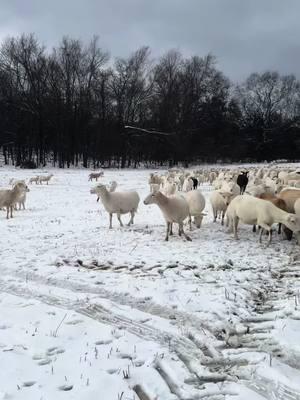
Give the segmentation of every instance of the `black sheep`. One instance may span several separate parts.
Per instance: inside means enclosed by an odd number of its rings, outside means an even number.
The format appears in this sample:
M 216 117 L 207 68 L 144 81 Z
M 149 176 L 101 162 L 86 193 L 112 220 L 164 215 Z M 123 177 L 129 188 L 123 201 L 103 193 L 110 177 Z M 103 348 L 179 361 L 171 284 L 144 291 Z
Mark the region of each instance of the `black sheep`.
M 196 178 L 192 177 L 191 178 L 193 182 L 193 189 L 196 190 L 198 186 L 198 180 Z
M 245 191 L 249 180 L 248 179 L 248 172 L 242 172 L 237 178 L 237 184 L 239 185 L 240 189 L 240 194 L 242 195 Z

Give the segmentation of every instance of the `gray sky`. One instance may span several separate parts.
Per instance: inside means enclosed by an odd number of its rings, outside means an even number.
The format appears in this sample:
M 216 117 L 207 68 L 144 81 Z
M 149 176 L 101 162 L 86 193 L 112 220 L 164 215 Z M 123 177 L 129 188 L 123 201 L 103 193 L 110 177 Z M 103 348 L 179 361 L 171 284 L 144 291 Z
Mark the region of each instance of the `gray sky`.
M 34 32 L 44 45 L 50 48 L 58 44 L 64 34 L 87 42 L 94 34 L 99 35 L 101 47 L 108 50 L 112 56 L 125 56 L 144 44 L 150 46 L 153 56 L 157 57 L 172 48 L 177 48 L 186 56 L 193 54 L 203 56 L 210 52 L 217 57 L 219 68 L 233 80 L 241 80 L 254 71 L 261 72 L 267 69 L 277 70 L 282 73 L 294 73 L 300 78 L 300 0 L 0 0 L 0 41 L 7 36 L 14 36 L 25 32 Z

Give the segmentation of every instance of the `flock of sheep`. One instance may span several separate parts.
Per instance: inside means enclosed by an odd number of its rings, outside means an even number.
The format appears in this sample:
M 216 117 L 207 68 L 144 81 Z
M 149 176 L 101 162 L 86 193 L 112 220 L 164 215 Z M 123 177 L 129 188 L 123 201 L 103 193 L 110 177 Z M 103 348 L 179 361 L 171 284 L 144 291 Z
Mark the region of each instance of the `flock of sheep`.
M 272 225 L 279 223 L 279 234 L 283 224 L 283 235 L 290 240 L 294 231 L 298 240 L 300 236 L 300 171 L 286 170 L 271 166 L 264 168 L 251 168 L 246 172 L 240 168 L 228 169 L 206 169 L 189 172 L 177 169 L 169 170 L 165 175 L 160 175 L 151 173 L 148 181 L 150 193 L 144 200 L 145 205 L 155 204 L 160 208 L 166 223 L 166 241 L 173 232 L 173 224 L 177 224 L 179 235 L 183 235 L 187 240 L 191 240 L 184 230 L 184 222 L 188 220 L 190 231 L 192 227 L 192 219 L 197 228 L 201 227 L 202 219 L 206 215 L 203 211 L 205 207 L 205 199 L 198 186 L 207 182 L 214 188 L 209 197 L 213 212 L 213 219 L 215 223 L 219 217 L 223 226 L 226 215 L 226 224 L 237 239 L 239 221 L 252 226 L 255 232 L 257 225 L 260 229 L 259 240 L 261 242 L 263 232 L 268 231 L 270 244 L 272 236 Z M 112 216 L 116 213 L 121 226 L 123 225 L 120 215 L 130 213 L 131 217 L 128 225 L 134 223 L 134 217 L 138 207 L 140 199 L 137 191 L 116 191 L 116 185 L 114 181 L 110 188 L 100 183 L 90 191 L 97 194 L 109 215 L 109 227 L 112 228 Z
M 214 222 L 220 219 L 223 226 L 226 216 L 226 225 L 237 240 L 238 236 L 238 226 L 239 222 L 253 226 L 253 232 L 258 225 L 260 231 L 259 238 L 260 242 L 264 231 L 269 232 L 269 242 L 271 242 L 273 225 L 279 223 L 279 234 L 283 225 L 282 236 L 290 240 L 293 232 L 300 241 L 300 171 L 280 168 L 279 166 L 269 166 L 261 168 L 253 167 L 246 171 L 239 167 L 230 169 L 214 168 L 191 171 L 186 171 L 179 169 L 172 169 L 162 175 L 151 173 L 148 181 L 150 194 L 143 200 L 145 205 L 155 204 L 159 207 L 166 222 L 166 241 L 173 232 L 173 224 L 177 224 L 179 235 L 191 240 L 185 231 L 184 224 L 186 220 L 191 231 L 193 222 L 200 229 L 204 215 L 205 199 L 198 187 L 205 183 L 213 187 L 209 197 L 212 208 Z M 109 216 L 109 228 L 112 228 L 112 218 L 115 213 L 122 227 L 121 215 L 130 214 L 128 225 L 133 224 L 135 215 L 139 206 L 140 198 L 136 191 L 117 191 L 117 184 L 114 180 L 109 186 L 98 184 L 89 192 L 97 194 Z M 16 181 L 12 179 L 10 183 L 13 188 L 0 190 L 0 209 L 6 209 L 7 217 L 13 217 L 13 209 L 25 209 L 26 193 L 30 191 L 25 181 Z M 42 184 L 44 181 L 48 184 L 53 175 L 38 175 L 30 178 L 28 183 Z M 92 172 L 89 176 L 89 181 L 103 177 L 104 172 Z
M 16 180 L 13 178 L 9 181 L 9 185 L 13 188 L 9 189 L 0 189 L 0 209 L 6 209 L 6 218 L 9 219 L 9 214 L 12 219 L 13 217 L 13 210 L 17 210 L 17 208 L 21 209 L 21 208 L 25 209 L 26 197 L 26 193 L 30 191 L 25 181 L 26 180 Z M 41 184 L 44 182 L 48 184 L 53 175 L 54 174 L 48 175 L 41 175 L 33 177 L 29 179 L 29 184 L 34 182 L 37 184 Z

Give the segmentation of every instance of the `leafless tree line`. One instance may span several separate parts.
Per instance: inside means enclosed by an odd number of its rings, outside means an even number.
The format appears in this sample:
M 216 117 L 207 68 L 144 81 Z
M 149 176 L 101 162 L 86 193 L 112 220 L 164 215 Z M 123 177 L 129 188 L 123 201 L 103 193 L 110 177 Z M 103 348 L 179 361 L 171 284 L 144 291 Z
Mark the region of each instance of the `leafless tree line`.
M 59 45 L 51 51 L 42 46 L 34 34 L 5 39 L 0 49 L 0 145 L 6 163 L 18 165 L 44 165 L 48 162 L 61 167 L 74 165 L 93 166 L 136 166 L 140 163 L 169 163 L 222 160 L 228 161 L 273 159 L 277 158 L 294 159 L 300 158 L 299 149 L 300 84 L 294 75 L 282 76 L 276 72 L 254 73 L 244 82 L 238 85 L 231 83 L 217 67 L 216 60 L 211 54 L 184 58 L 179 51 L 171 50 L 157 60 L 152 60 L 149 47 L 142 47 L 126 58 L 117 58 L 112 64 L 109 54 L 99 47 L 97 36 L 93 38 L 88 45 L 84 45 L 78 40 L 64 37 Z

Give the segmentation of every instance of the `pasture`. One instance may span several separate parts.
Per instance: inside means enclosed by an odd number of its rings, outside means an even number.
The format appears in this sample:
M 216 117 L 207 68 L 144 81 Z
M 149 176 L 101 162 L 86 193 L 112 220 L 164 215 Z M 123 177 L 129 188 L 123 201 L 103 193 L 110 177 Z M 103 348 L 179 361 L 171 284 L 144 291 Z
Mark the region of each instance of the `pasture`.
M 143 200 L 149 193 L 149 170 L 106 170 L 99 180 L 107 184 L 114 180 L 118 182 L 117 190 L 137 190 L 141 199 L 134 225 L 120 227 L 115 214 L 113 218 L 113 228 L 109 229 L 109 217 L 103 206 L 89 190 L 97 183 L 88 181 L 88 170 L 50 170 L 53 176 L 48 185 L 30 184 L 25 210 L 15 211 L 13 219 L 6 220 L 4 210 L 0 215 L 0 272 L 0 351 L 3 368 L 0 372 L 0 399 L 18 399 L 131 400 L 247 399 L 256 400 L 264 398 L 265 393 L 274 393 L 275 398 L 300 398 L 300 348 L 299 341 L 300 319 L 300 248 L 294 238 L 289 242 L 274 233 L 272 245 L 258 244 L 258 235 L 248 226 L 240 224 L 238 242 L 219 221 L 214 223 L 209 197 L 213 189 L 207 181 L 199 187 L 206 199 L 205 214 L 201 228 L 185 229 L 193 241 L 187 241 L 177 235 L 177 226 L 168 242 L 164 241 L 166 227 L 161 212 L 156 205 L 144 205 Z M 7 186 L 11 178 L 29 180 L 37 172 L 2 167 L 0 171 L 0 187 Z M 131 216 L 125 215 L 121 218 L 126 224 Z

